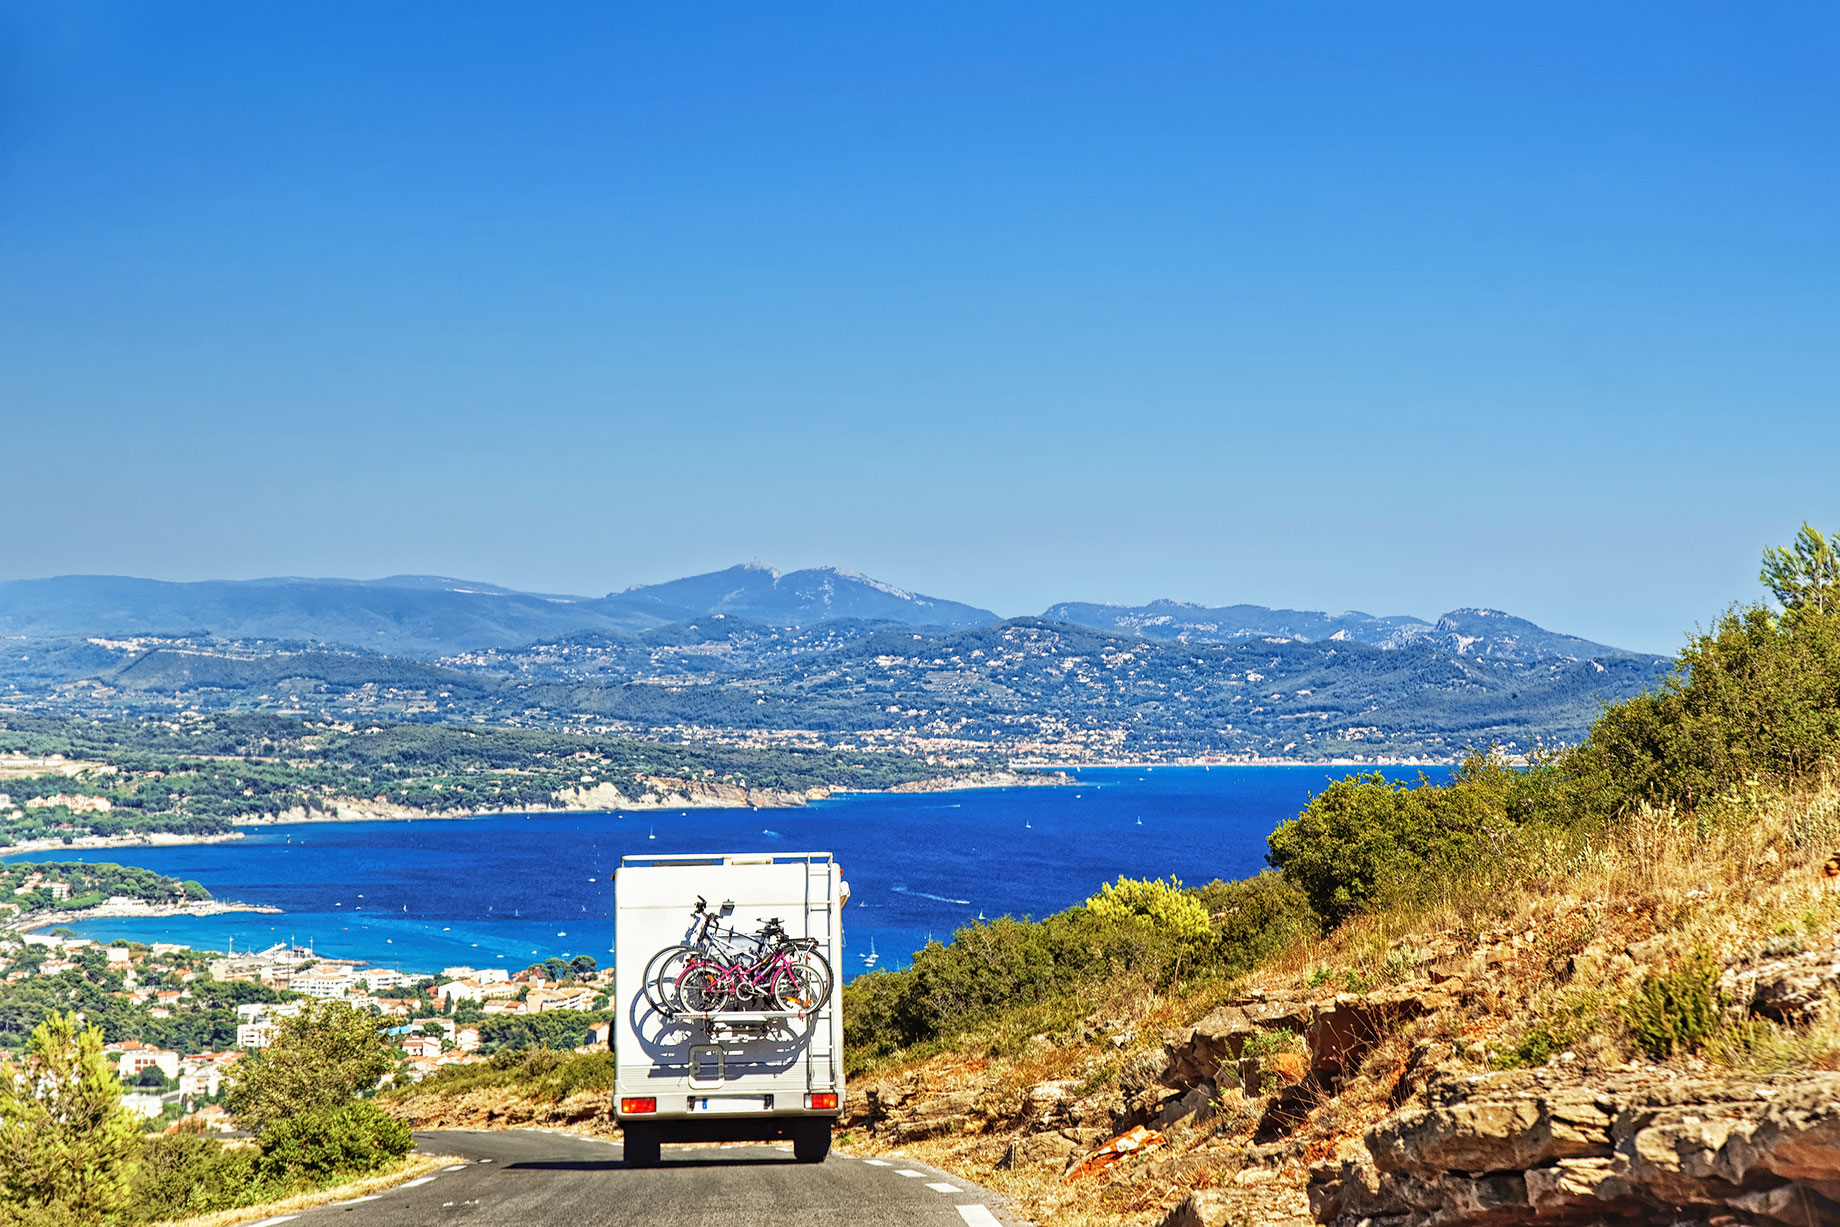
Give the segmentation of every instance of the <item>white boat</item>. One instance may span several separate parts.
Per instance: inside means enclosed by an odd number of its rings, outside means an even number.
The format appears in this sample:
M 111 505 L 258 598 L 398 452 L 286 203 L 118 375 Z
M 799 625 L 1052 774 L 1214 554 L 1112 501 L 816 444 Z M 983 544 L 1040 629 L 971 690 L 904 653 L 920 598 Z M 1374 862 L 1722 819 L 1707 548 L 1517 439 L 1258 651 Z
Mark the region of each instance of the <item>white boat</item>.
M 874 938 L 871 939 L 871 950 L 868 954 L 861 956 L 866 966 L 873 966 L 878 960 L 879 956 L 875 948 Z

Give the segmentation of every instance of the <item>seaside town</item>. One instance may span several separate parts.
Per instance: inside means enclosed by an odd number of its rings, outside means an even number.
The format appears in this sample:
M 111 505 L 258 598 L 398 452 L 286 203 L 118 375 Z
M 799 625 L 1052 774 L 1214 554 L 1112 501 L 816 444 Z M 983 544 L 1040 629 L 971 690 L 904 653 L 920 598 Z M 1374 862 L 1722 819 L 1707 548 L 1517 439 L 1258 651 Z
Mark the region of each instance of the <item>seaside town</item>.
M 221 1102 L 238 1061 L 273 1041 L 278 1023 L 313 1002 L 337 1001 L 378 1018 L 401 1060 L 381 1083 L 419 1082 L 443 1067 L 483 1061 L 496 1051 L 535 1045 L 589 1051 L 607 1046 L 612 969 L 601 970 L 591 956 L 549 960 L 518 970 L 453 966 L 428 976 L 320 954 L 285 942 L 257 952 L 203 952 L 173 943 L 101 942 L 60 929 L 32 931 L 27 927 L 50 916 L 41 905 L 54 902 L 61 910 L 96 894 L 82 872 L 117 870 L 116 866 L 12 866 L 0 874 L 11 930 L 0 934 L 0 1062 L 25 1039 L 47 1011 L 73 1003 L 80 1018 L 102 1029 L 106 1056 L 122 1080 L 127 1107 L 154 1125 L 185 1120 L 207 1129 L 228 1130 L 232 1123 Z M 142 901 L 120 894 L 96 901 L 125 908 Z

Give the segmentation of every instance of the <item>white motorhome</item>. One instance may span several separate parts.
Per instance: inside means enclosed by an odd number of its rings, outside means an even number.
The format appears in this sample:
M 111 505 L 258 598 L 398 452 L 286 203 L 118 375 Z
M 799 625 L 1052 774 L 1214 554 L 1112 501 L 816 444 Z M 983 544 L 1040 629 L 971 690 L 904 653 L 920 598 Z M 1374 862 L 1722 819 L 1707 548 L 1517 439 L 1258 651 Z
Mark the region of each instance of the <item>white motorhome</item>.
M 679 999 L 663 1000 L 646 986 L 648 968 L 659 953 L 697 940 L 711 915 L 719 927 L 750 935 L 776 920 L 791 940 L 805 939 L 832 969 L 841 966 L 841 911 L 848 890 L 830 853 L 624 856 L 615 878 L 615 1112 L 623 1131 L 625 1157 L 636 1167 L 657 1163 L 662 1142 L 791 1140 L 799 1161 L 820 1162 L 829 1151 L 832 1125 L 843 1104 L 841 982 L 814 1008 L 757 1002 L 699 1013 Z

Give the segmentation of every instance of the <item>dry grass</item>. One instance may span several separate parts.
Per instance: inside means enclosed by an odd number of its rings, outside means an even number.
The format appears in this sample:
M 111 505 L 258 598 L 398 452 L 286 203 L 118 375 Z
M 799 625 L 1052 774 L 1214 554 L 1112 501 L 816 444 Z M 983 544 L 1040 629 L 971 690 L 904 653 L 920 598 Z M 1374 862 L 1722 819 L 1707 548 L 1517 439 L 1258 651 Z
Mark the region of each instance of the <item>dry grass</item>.
M 1703 947 L 1724 963 L 1743 960 L 1773 937 L 1825 942 L 1840 932 L 1840 892 L 1827 888 L 1818 866 L 1840 846 L 1840 784 L 1829 782 L 1794 791 L 1749 789 L 1698 815 L 1646 809 L 1604 834 L 1548 836 L 1505 851 L 1487 877 L 1453 885 L 1431 899 L 1358 917 L 1321 941 L 1298 941 L 1248 976 L 1195 983 L 1158 995 L 1139 983 L 1117 982 L 1096 992 L 1084 1022 L 1051 1034 L 1028 1033 L 1041 1018 L 1016 1015 L 955 1041 L 952 1051 L 878 1061 L 876 1075 L 938 1092 L 971 1089 L 996 1117 L 1013 1117 L 1027 1086 L 1072 1078 L 1114 1095 L 1133 1062 L 1160 1064 L 1162 1047 L 1215 1005 L 1247 989 L 1311 998 L 1422 980 L 1427 958 L 1473 960 L 1465 1004 L 1430 1015 L 1376 1045 L 1356 1076 L 1312 1112 L 1293 1136 L 1305 1153 L 1271 1172 L 1272 1205 L 1295 1204 L 1310 1161 L 1329 1157 L 1395 1106 L 1412 1047 L 1419 1040 L 1448 1042 L 1477 1064 L 1527 1059 L 1522 1044 L 1537 1029 L 1584 1070 L 1620 1064 L 1635 1055 L 1619 1008 L 1643 977 Z M 852 1150 L 902 1154 L 967 1174 L 1010 1198 L 1025 1217 L 1055 1227 L 1154 1222 L 1190 1189 L 1234 1184 L 1263 1101 L 1223 1096 L 1222 1110 L 1209 1122 L 1172 1128 L 1166 1148 L 1124 1160 L 1107 1173 L 1069 1185 L 1053 1169 L 998 1169 L 1012 1136 L 1007 1130 L 946 1136 L 889 1150 L 871 1136 L 847 1139 Z M 1687 1063 L 1709 1062 L 1737 1074 L 1840 1067 L 1840 1016 L 1794 1031 L 1759 1023 L 1733 1027 Z M 1187 1153 L 1207 1159 L 1179 1176 L 1152 1177 L 1159 1161 Z
M 458 1158 L 412 1154 L 382 1172 L 330 1188 L 316 1190 L 264 1205 L 234 1209 L 165 1223 L 160 1227 L 241 1227 L 276 1215 L 296 1213 L 317 1207 L 385 1191 L 437 1168 L 463 1161 Z

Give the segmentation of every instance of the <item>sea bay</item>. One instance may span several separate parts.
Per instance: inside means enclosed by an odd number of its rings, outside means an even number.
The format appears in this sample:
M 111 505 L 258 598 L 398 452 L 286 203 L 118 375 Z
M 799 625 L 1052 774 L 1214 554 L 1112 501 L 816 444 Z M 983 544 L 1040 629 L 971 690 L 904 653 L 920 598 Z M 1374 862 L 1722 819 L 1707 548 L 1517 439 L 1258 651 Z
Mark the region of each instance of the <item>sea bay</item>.
M 68 926 L 97 939 L 180 942 L 201 949 L 259 949 L 283 940 L 311 946 L 320 954 L 424 973 L 457 964 L 518 968 L 541 958 L 586 953 L 605 961 L 612 945 L 613 875 L 622 855 L 827 851 L 835 854 L 853 891 L 845 917 L 846 977 L 862 973 L 873 950 L 879 967 L 904 967 L 913 951 L 979 916 L 1042 915 L 1076 904 L 1116 877 L 1178 877 L 1190 885 L 1257 873 L 1264 865 L 1265 837 L 1347 767 L 1346 766 L 1111 767 L 1077 770 L 1073 785 L 932 793 L 844 794 L 800 808 L 533 814 L 385 822 L 321 822 L 248 828 L 246 838 L 226 843 L 38 852 L 18 859 L 113 861 L 201 882 L 219 899 L 279 907 L 282 914 L 242 912 L 209 916 L 100 918 Z M 1387 768 L 1390 778 L 1416 779 L 1420 768 Z M 1441 782 L 1449 769 L 1425 767 L 1424 774 Z

